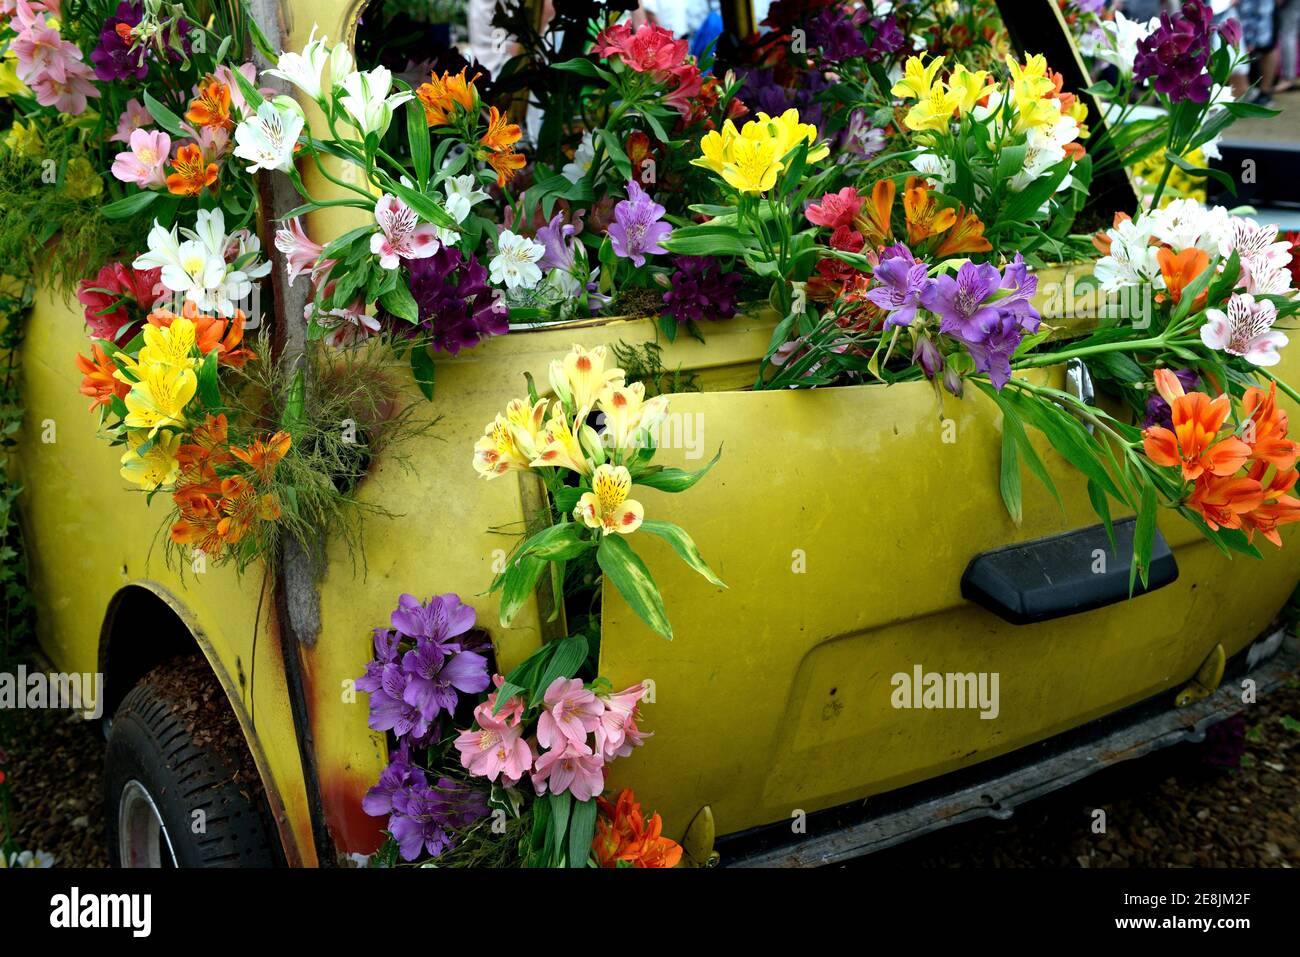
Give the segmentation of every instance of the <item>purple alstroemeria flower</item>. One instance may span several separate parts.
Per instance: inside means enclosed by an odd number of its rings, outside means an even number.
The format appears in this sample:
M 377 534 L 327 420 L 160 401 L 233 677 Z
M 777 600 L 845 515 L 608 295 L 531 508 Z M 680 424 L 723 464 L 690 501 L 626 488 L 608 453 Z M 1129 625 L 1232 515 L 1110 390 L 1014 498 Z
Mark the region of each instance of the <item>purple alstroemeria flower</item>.
M 941 317 L 940 331 L 967 341 L 979 341 L 986 329 L 990 329 L 1001 315 L 997 304 L 989 301 L 999 290 L 1002 278 L 997 268 L 987 263 L 978 265 L 968 261 L 961 266 L 956 276 L 944 275 L 938 277 L 928 284 L 921 296 L 921 306 Z
M 943 371 L 945 365 L 942 354 L 935 343 L 928 335 L 921 333 L 918 337 L 913 350 L 913 357 L 922 370 L 927 379 L 933 380 L 937 374 Z
M 813 45 L 820 53 L 822 60 L 832 63 L 838 63 L 852 58 L 865 56 L 870 48 L 861 31 L 859 17 L 845 17 L 843 10 L 837 6 L 824 8 L 808 24 L 808 35 Z
M 575 263 L 574 252 L 570 241 L 577 231 L 575 226 L 565 223 L 563 213 L 556 213 L 547 224 L 536 231 L 536 241 L 544 246 L 545 251 L 537 264 L 544 274 L 555 268 L 567 273 L 572 271 Z
M 724 271 L 712 257 L 679 256 L 674 259 L 675 271 L 671 278 L 671 288 L 662 295 L 666 313 L 680 322 L 729 319 L 736 314 L 743 278 L 739 272 Z
M 474 627 L 476 614 L 473 607 L 463 604 L 455 593 L 435 596 L 423 604 L 411 594 L 400 595 L 398 606 L 391 615 L 391 624 L 401 635 L 416 639 L 427 639 L 442 644 Z
M 1178 14 L 1161 13 L 1159 27 L 1138 43 L 1138 52 L 1134 62 L 1134 76 L 1138 82 L 1153 78 L 1156 91 L 1169 95 L 1173 103 L 1189 100 L 1200 104 L 1208 100 L 1213 80 L 1206 68 L 1211 51 L 1212 12 L 1201 0 L 1185 0 Z
M 896 326 L 909 326 L 915 317 L 922 293 L 928 286 L 928 268 L 925 263 L 917 261 L 904 246 L 903 253 L 883 260 L 874 270 L 873 279 L 880 284 L 867 292 L 866 298 L 880 308 L 888 313 L 884 325 L 886 329 Z
M 118 28 L 124 26 L 127 33 L 140 24 L 143 16 L 143 4 L 122 1 L 117 7 L 115 13 L 104 21 L 98 44 L 91 54 L 91 61 L 98 79 L 107 82 L 124 80 L 128 78 L 143 79 L 147 76 L 149 64 L 146 44 L 137 44 L 134 50 L 128 39 Z
M 418 858 L 423 849 L 436 858 L 454 845 L 454 834 L 488 814 L 487 796 L 484 792 L 466 787 L 446 778 L 440 778 L 436 787 L 413 787 L 397 792 L 393 798 L 394 813 L 390 821 L 390 831 L 404 860 L 412 861 Z
M 1011 294 L 997 301 L 996 305 L 1000 312 L 1011 315 L 1019 321 L 1025 332 L 1037 332 L 1041 321 L 1041 316 L 1031 302 L 1037 291 L 1038 279 L 1036 275 L 1030 274 L 1021 254 L 1017 252 L 1013 261 L 1005 267 L 1000 285 L 1002 289 L 1011 290 Z
M 409 676 L 399 665 L 391 663 L 384 666 L 381 675 L 380 689 L 370 693 L 370 708 L 368 726 L 374 731 L 393 731 L 398 738 L 409 735 L 421 737 L 429 730 L 429 721 L 423 717 L 419 708 L 404 700 L 407 686 L 410 680 Z
M 976 370 L 987 374 L 993 387 L 999 391 L 1006 385 L 1011 373 L 1011 358 L 1020 343 L 1023 332 L 1021 325 L 1013 315 L 996 313 L 996 318 L 982 329 L 978 338 L 959 337 L 974 361 Z
M 906 37 L 900 28 L 896 17 L 892 14 L 882 18 L 874 18 L 870 19 L 870 25 L 875 34 L 869 46 L 866 57 L 869 62 L 877 62 L 903 49 L 906 43 Z
M 420 787 L 428 786 L 424 771 L 410 764 L 410 748 L 409 739 L 403 739 L 397 751 L 392 754 L 389 764 L 381 774 L 377 784 L 369 789 L 363 798 L 362 807 L 366 814 L 373 816 L 383 816 L 393 813 L 393 797 L 399 791 L 413 786 Z
M 485 338 L 508 333 L 508 308 L 488 283 L 488 269 L 473 256 L 465 258 L 456 247 L 444 246 L 431 257 L 403 261 L 410 275 L 410 289 L 419 309 L 419 324 L 413 325 L 381 310 L 381 314 L 391 326 L 412 337 L 429 334 L 435 350 L 455 355 L 462 349 L 472 347 Z
M 409 678 L 403 693 L 404 702 L 418 708 L 423 718 L 430 723 L 442 712 L 454 712 L 458 702 L 457 690 L 468 693 L 475 693 L 485 690 L 490 683 L 486 658 L 476 653 L 460 651 L 458 645 L 443 645 L 433 640 L 422 640 L 415 649 L 407 652 L 402 658 L 402 668 Z
M 615 254 L 621 258 L 630 259 L 636 267 L 644 266 L 647 255 L 662 254 L 667 251 L 659 244 L 671 235 L 673 228 L 663 220 L 665 207 L 655 202 L 634 179 L 627 182 L 628 199 L 619 202 L 614 208 L 614 220 L 607 229 Z

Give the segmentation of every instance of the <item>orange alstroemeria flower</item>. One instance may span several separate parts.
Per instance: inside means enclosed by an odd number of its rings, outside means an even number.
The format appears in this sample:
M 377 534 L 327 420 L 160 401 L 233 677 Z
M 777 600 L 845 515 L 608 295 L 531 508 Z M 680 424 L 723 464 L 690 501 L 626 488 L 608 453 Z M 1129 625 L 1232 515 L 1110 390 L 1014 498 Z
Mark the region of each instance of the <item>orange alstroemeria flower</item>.
M 223 415 L 213 416 L 209 415 L 203 424 L 196 426 L 189 435 L 188 441 L 179 446 L 176 457 L 180 470 L 180 476 L 176 484 L 177 490 L 195 494 L 220 494 L 220 487 L 216 467 L 230 463 L 231 458 L 227 443 L 227 418 Z
M 234 125 L 230 114 L 231 100 L 231 91 L 227 85 L 214 79 L 199 83 L 198 94 L 191 102 L 188 110 L 184 115 L 187 120 L 196 126 L 230 131 Z
M 1162 247 L 1156 254 L 1169 296 L 1175 304 L 1180 302 L 1184 289 L 1198 278 L 1209 267 L 1209 256 L 1205 251 L 1195 248 L 1189 248 L 1177 253 L 1166 247 Z M 1204 298 L 1207 293 L 1203 292 L 1198 296 L 1198 301 Z
M 124 398 L 131 386 L 113 377 L 117 367 L 98 343 L 92 343 L 92 357 L 85 357 L 78 353 L 75 357 L 76 363 L 83 376 L 80 393 L 94 399 L 87 410 L 92 412 L 99 406 L 109 406 L 114 397 Z
M 180 147 L 172 163 L 173 173 L 167 176 L 166 181 L 169 192 L 179 195 L 198 195 L 206 188 L 212 186 L 217 180 L 218 168 L 216 163 L 205 162 L 202 151 L 197 144 L 189 144 Z
M 892 210 L 896 195 L 896 183 L 889 179 L 883 179 L 876 182 L 868 201 L 864 202 L 852 225 L 863 236 L 867 246 L 874 247 L 881 245 L 892 239 Z
M 1092 243 L 1102 257 L 1111 255 L 1112 239 L 1108 232 L 1100 229 L 1092 238 Z M 1131 220 L 1129 214 L 1117 211 L 1114 215 L 1112 228 L 1117 229 L 1122 223 Z
M 1231 400 L 1225 394 L 1213 399 L 1201 392 L 1185 393 L 1176 376 L 1166 368 L 1155 371 L 1155 380 L 1159 393 L 1171 406 L 1173 431 L 1156 425 L 1143 431 L 1144 448 L 1149 458 L 1159 466 L 1180 467 L 1185 480 L 1197 480 L 1207 471 L 1222 478 L 1238 471 L 1251 454 L 1250 446 L 1235 436 L 1217 440 L 1218 434 L 1231 411 Z
M 236 310 L 235 316 L 228 320 L 220 317 L 199 314 L 197 304 L 187 300 L 183 305 L 181 317 L 166 309 L 155 310 L 148 317 L 149 324 L 162 328 L 168 328 L 175 319 L 182 317 L 194 322 L 196 341 L 200 354 L 206 355 L 217 348 L 219 363 L 241 368 L 254 353 L 248 349 L 241 347 L 245 317 L 241 310 Z
M 170 528 L 170 538 L 176 544 L 191 544 L 213 558 L 219 556 L 225 544 L 218 529 L 223 519 L 218 501 L 204 492 L 195 489 L 174 492 L 173 500 L 179 510 L 179 519 Z
M 478 95 L 474 82 L 482 75 L 477 72 L 473 78 L 466 79 L 466 69 L 462 68 L 459 74 L 454 76 L 446 72 L 440 77 L 432 74 L 429 82 L 421 84 L 415 93 L 425 109 L 427 125 L 431 127 L 447 125 L 454 120 L 456 107 L 468 114 L 477 113 Z
M 967 211 L 964 205 L 959 205 L 954 226 L 948 232 L 934 254 L 938 257 L 946 257 L 961 253 L 974 253 L 991 251 L 992 245 L 984 235 L 985 226 L 975 213 Z
M 937 235 L 951 228 L 957 220 L 956 211 L 950 208 L 939 208 L 924 180 L 918 177 L 911 177 L 907 181 L 904 193 L 904 210 L 906 219 L 909 245 L 919 243 L 932 236 Z
M 268 481 L 273 474 L 277 465 L 287 453 L 291 445 L 291 437 L 285 431 L 278 431 L 264 442 L 260 439 L 253 441 L 246 450 L 235 447 L 230 448 L 231 455 L 253 468 L 262 481 Z
M 480 139 L 481 145 L 487 149 L 496 152 L 512 149 L 514 145 L 522 136 L 521 128 L 517 124 L 509 123 L 507 118 L 493 105 L 490 109 L 488 128 Z
M 1244 477 L 1225 477 L 1206 472 L 1197 481 L 1194 491 L 1187 504 L 1199 513 L 1213 531 L 1221 528 L 1238 529 L 1243 528 L 1243 516 L 1259 508 L 1263 503 L 1263 493 L 1258 481 Z
M 1288 438 L 1288 415 L 1276 402 L 1276 383 L 1270 383 L 1270 389 L 1266 392 L 1256 387 L 1247 387 L 1242 401 L 1243 413 L 1248 420 L 1242 436 L 1251 446 L 1251 459 L 1274 465 L 1281 470 L 1293 469 L 1300 455 L 1300 444 Z
M 1266 477 L 1271 468 L 1267 462 L 1260 461 L 1253 464 L 1247 474 L 1248 479 L 1256 481 L 1261 487 L 1262 504 L 1242 516 L 1242 523 L 1249 540 L 1253 542 L 1254 533 L 1258 532 L 1275 545 L 1281 548 L 1282 540 L 1277 528 L 1282 525 L 1300 522 L 1300 499 L 1288 494 L 1294 489 L 1300 474 L 1296 469 L 1272 469 L 1272 477 Z
M 488 164 L 497 174 L 497 185 L 502 188 L 526 162 L 525 156 L 510 149 L 503 150 L 489 153 L 486 159 Z
M 600 867 L 616 867 L 621 863 L 642 868 L 671 868 L 679 864 L 683 849 L 675 842 L 662 836 L 662 820 L 657 812 L 646 821 L 631 789 L 623 789 L 614 805 L 603 798 L 598 798 L 598 806 L 601 816 L 598 820 L 592 848 Z

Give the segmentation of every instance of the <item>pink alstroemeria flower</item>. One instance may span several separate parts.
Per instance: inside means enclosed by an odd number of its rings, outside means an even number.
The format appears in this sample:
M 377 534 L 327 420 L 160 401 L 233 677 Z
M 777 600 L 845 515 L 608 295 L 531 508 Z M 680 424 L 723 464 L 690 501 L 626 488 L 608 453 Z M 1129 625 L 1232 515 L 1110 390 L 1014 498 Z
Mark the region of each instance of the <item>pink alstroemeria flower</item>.
M 605 708 L 595 732 L 596 748 L 607 762 L 617 757 L 625 756 L 647 736 L 638 733 L 635 722 L 636 707 L 646 693 L 645 683 L 639 683 L 621 692 L 599 697 Z M 629 739 L 629 728 L 636 740 Z
M 136 98 L 132 98 L 127 104 L 117 123 L 117 129 L 113 136 L 109 138 L 110 142 L 128 143 L 131 135 L 135 130 L 151 126 L 154 122 L 153 118 L 147 108 Z
M 394 196 L 385 193 L 376 204 L 375 217 L 381 231 L 371 236 L 371 252 L 379 256 L 380 267 L 387 269 L 397 269 L 401 259 L 420 259 L 432 256 L 440 247 L 437 237 L 437 228 L 430 224 L 419 224 L 417 215 L 406 203 Z
M 308 238 L 298 216 L 290 220 L 288 229 L 277 229 L 274 240 L 276 248 L 285 255 L 289 283 L 293 282 L 300 274 L 313 274 L 321 267 L 320 255 L 324 247 Z
M 537 758 L 532 776 L 535 791 L 539 796 L 549 789 L 551 793 L 560 794 L 568 790 L 577 801 L 587 801 L 599 795 L 604 789 L 603 759 L 597 754 L 593 754 L 586 746 L 567 741 L 562 748 L 554 748 Z
M 112 176 L 123 182 L 133 183 L 145 189 L 151 189 L 163 186 L 166 180 L 165 167 L 170 154 L 171 138 L 166 132 L 137 129 L 129 136 L 129 150 L 118 153 L 111 167 Z
M 810 223 L 835 230 L 841 227 L 849 226 L 861 208 L 863 201 L 857 190 L 852 187 L 844 187 L 836 193 L 825 193 L 820 203 L 809 204 L 805 214 Z
M 100 92 L 92 81 L 93 72 L 81 62 L 73 62 L 67 65 L 63 79 L 57 79 L 52 73 L 39 76 L 30 84 L 40 105 L 53 107 L 63 114 L 73 116 L 81 115 L 87 108 L 89 98 L 100 96 Z
M 584 688 L 581 678 L 566 679 L 560 676 L 552 682 L 544 694 L 545 711 L 540 716 L 537 728 L 538 743 L 547 748 L 559 748 L 566 741 L 585 747 L 586 736 L 598 727 L 604 707 L 593 692 Z
M 519 726 L 509 724 L 502 715 L 492 715 L 492 705 L 486 702 L 479 705 L 473 713 L 479 730 L 467 730 L 460 733 L 454 743 L 459 751 L 462 765 L 472 774 L 494 781 L 501 775 L 507 784 L 513 786 L 533 768 L 534 755 Z

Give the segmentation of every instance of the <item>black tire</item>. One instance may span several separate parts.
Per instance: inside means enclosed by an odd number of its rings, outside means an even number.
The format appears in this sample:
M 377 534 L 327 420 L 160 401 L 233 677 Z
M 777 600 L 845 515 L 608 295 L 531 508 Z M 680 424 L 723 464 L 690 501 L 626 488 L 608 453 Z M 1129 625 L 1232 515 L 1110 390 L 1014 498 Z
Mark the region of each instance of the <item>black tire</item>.
M 224 692 L 201 656 L 172 660 L 146 674 L 120 703 L 109 729 L 105 766 L 105 818 L 110 866 L 123 866 L 119 814 L 126 803 L 129 818 L 143 806 L 156 812 L 152 819 L 162 823 L 161 853 L 153 855 L 163 867 L 270 867 L 279 863 L 278 845 L 263 796 L 260 781 Z M 201 833 L 194 833 L 195 821 L 203 821 Z

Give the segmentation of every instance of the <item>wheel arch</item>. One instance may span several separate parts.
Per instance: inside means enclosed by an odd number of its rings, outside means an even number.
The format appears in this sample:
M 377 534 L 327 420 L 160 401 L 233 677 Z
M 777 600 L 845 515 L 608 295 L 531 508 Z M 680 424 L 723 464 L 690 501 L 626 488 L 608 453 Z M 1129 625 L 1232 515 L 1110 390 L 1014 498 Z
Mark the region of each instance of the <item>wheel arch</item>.
M 244 742 L 257 769 L 285 860 L 292 867 L 304 863 L 279 791 L 236 682 L 216 652 L 211 640 L 190 608 L 163 584 L 149 580 L 138 580 L 120 588 L 110 599 L 102 622 L 98 652 L 98 669 L 104 677 L 104 716 L 109 719 L 122 700 L 148 671 L 173 658 L 199 651 L 224 692 L 228 704 L 237 719 Z M 137 633 L 143 621 L 158 629 L 148 642 L 129 641 L 131 631 Z

